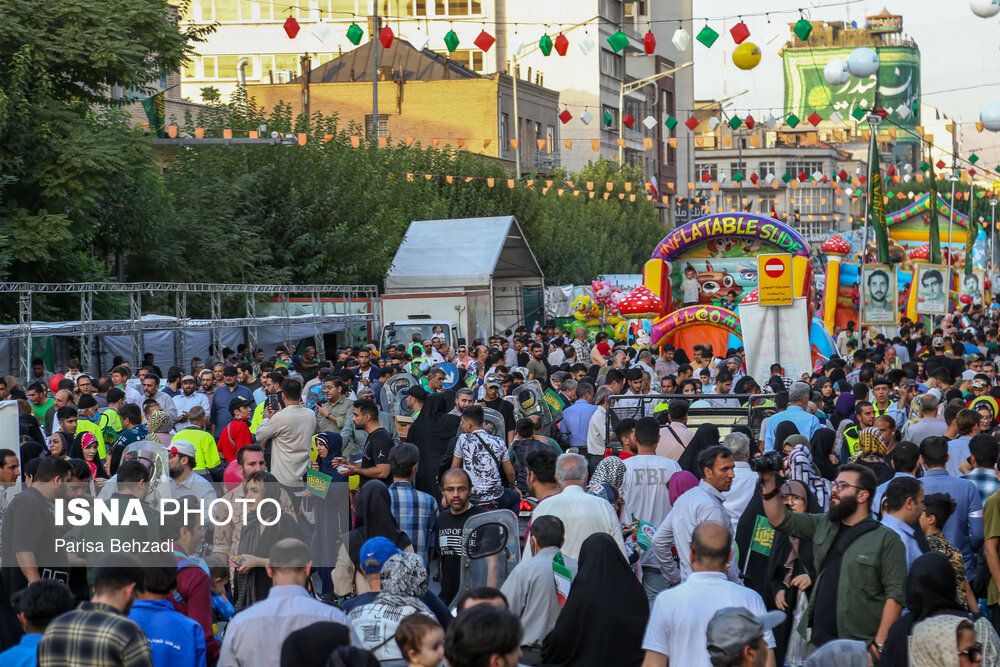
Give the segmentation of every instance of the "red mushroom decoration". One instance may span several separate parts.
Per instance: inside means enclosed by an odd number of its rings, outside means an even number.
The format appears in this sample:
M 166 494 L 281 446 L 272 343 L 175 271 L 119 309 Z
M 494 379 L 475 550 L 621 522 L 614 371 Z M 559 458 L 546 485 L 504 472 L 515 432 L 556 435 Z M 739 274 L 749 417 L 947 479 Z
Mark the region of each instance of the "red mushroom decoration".
M 643 285 L 632 290 L 619 305 L 619 314 L 626 319 L 651 319 L 659 316 L 663 313 L 664 301 Z
M 759 287 L 754 287 L 740 302 L 740 304 L 755 304 L 759 303 Z
M 922 261 L 926 262 L 930 260 L 930 247 L 928 242 L 915 248 L 908 253 L 909 259 L 917 261 Z
M 830 255 L 836 255 L 840 257 L 844 257 L 851 253 L 851 247 L 843 237 L 838 234 L 834 234 L 820 246 L 820 250 L 825 254 Z

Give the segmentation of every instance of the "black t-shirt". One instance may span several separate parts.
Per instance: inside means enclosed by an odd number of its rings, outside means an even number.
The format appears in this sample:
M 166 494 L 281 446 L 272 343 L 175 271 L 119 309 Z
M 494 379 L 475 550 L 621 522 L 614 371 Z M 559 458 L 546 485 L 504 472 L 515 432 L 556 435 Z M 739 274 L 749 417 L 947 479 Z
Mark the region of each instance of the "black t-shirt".
M 844 553 L 856 537 L 872 529 L 867 524 L 875 520 L 865 520 L 851 526 L 842 524 L 824 562 L 818 578 L 812 623 L 811 643 L 818 646 L 839 638 L 837 623 L 837 594 L 841 572 L 841 567 Z
M 29 487 L 16 495 L 7 508 L 0 534 L 2 545 L 0 555 L 3 565 L 3 575 L 7 593 L 11 595 L 26 587 L 28 583 L 17 563 L 16 552 L 29 552 L 34 553 L 38 571 L 43 578 L 59 578 L 67 583 L 68 578 L 67 558 L 65 550 L 56 551 L 55 541 L 64 532 L 56 526 L 53 512 L 44 496 L 37 490 Z
M 501 434 L 497 434 L 507 443 L 507 433 L 514 430 L 515 426 L 515 419 L 513 405 L 508 401 L 498 398 L 492 401 L 484 401 L 483 405 L 498 412 L 503 416 L 505 424 L 505 433 Z
M 369 434 L 362 456 L 361 463 L 361 468 L 370 468 L 380 464 L 389 464 L 389 453 L 393 447 L 393 443 L 391 437 L 385 428 L 381 427 Z M 362 484 L 372 479 L 361 475 L 360 482 Z M 392 481 L 391 475 L 383 480 L 388 486 Z
M 444 508 L 439 512 L 436 524 L 438 549 L 441 556 L 441 598 L 446 604 L 450 604 L 459 591 L 462 559 L 463 552 L 462 545 L 462 531 L 467 520 L 471 517 L 484 512 L 482 508 L 470 505 L 467 511 L 458 515 L 452 514 L 449 508 Z

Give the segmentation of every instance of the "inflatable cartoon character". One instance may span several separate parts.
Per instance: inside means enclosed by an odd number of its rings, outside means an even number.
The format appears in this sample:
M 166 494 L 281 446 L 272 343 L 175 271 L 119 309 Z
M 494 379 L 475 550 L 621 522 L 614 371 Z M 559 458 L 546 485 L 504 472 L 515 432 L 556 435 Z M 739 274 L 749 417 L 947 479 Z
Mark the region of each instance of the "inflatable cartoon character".
M 701 287 L 699 298 L 699 304 L 712 305 L 714 300 L 722 300 L 732 292 L 738 300 L 743 291 L 742 287 L 737 284 L 733 276 L 725 270 L 720 272 L 714 271 L 710 262 L 706 262 L 706 270 L 697 274 L 697 279 Z
M 739 271 L 740 279 L 745 282 L 755 283 L 758 279 L 758 275 L 757 268 L 744 265 L 739 265 Z
M 613 313 L 618 313 L 620 308 L 621 303 L 628 295 L 617 287 L 615 287 L 608 302 L 608 309 Z
M 581 322 L 586 326 L 596 326 L 600 325 L 600 311 L 598 307 L 589 296 L 581 295 L 572 301 L 571 308 L 575 319 Z
M 597 303 L 602 304 L 606 303 L 610 297 L 613 291 L 612 285 L 607 281 L 592 281 L 592 288 L 594 295 L 594 299 Z
M 649 332 L 645 328 L 639 327 L 635 334 L 634 339 L 633 347 L 639 350 L 648 349 L 651 344 L 651 337 Z
M 736 238 L 720 238 L 716 239 L 713 239 L 707 242 L 706 246 L 711 256 L 718 258 L 724 257 L 726 252 L 736 247 L 740 244 L 741 240 Z

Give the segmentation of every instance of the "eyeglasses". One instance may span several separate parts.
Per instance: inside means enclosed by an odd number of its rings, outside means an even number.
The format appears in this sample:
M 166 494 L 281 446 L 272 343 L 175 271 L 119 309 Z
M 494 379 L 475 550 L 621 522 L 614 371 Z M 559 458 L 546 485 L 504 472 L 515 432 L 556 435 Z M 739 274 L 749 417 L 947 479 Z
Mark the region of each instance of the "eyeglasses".
M 982 643 L 977 643 L 963 651 L 958 652 L 959 655 L 966 655 L 972 663 L 980 660 L 983 654 L 983 647 Z
M 845 487 L 849 487 L 854 488 L 860 490 L 865 490 L 864 488 L 851 484 L 845 481 L 836 480 L 831 483 L 832 488 L 835 490 L 839 490 Z

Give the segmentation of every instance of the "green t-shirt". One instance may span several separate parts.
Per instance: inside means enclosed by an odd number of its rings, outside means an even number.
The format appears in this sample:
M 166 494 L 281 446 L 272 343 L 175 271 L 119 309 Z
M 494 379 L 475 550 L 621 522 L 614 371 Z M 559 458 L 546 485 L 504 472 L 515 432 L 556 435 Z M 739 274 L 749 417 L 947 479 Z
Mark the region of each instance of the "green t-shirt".
M 36 418 L 40 424 L 44 424 L 45 413 L 54 405 L 54 399 L 49 398 L 41 405 L 37 405 L 33 403 L 31 405 Z
M 1000 492 L 994 492 L 984 503 L 983 515 L 982 519 L 983 523 L 984 539 L 988 540 L 991 538 L 1000 538 Z M 988 605 L 996 605 L 1000 599 L 998 592 L 997 583 L 991 578 L 988 591 Z

